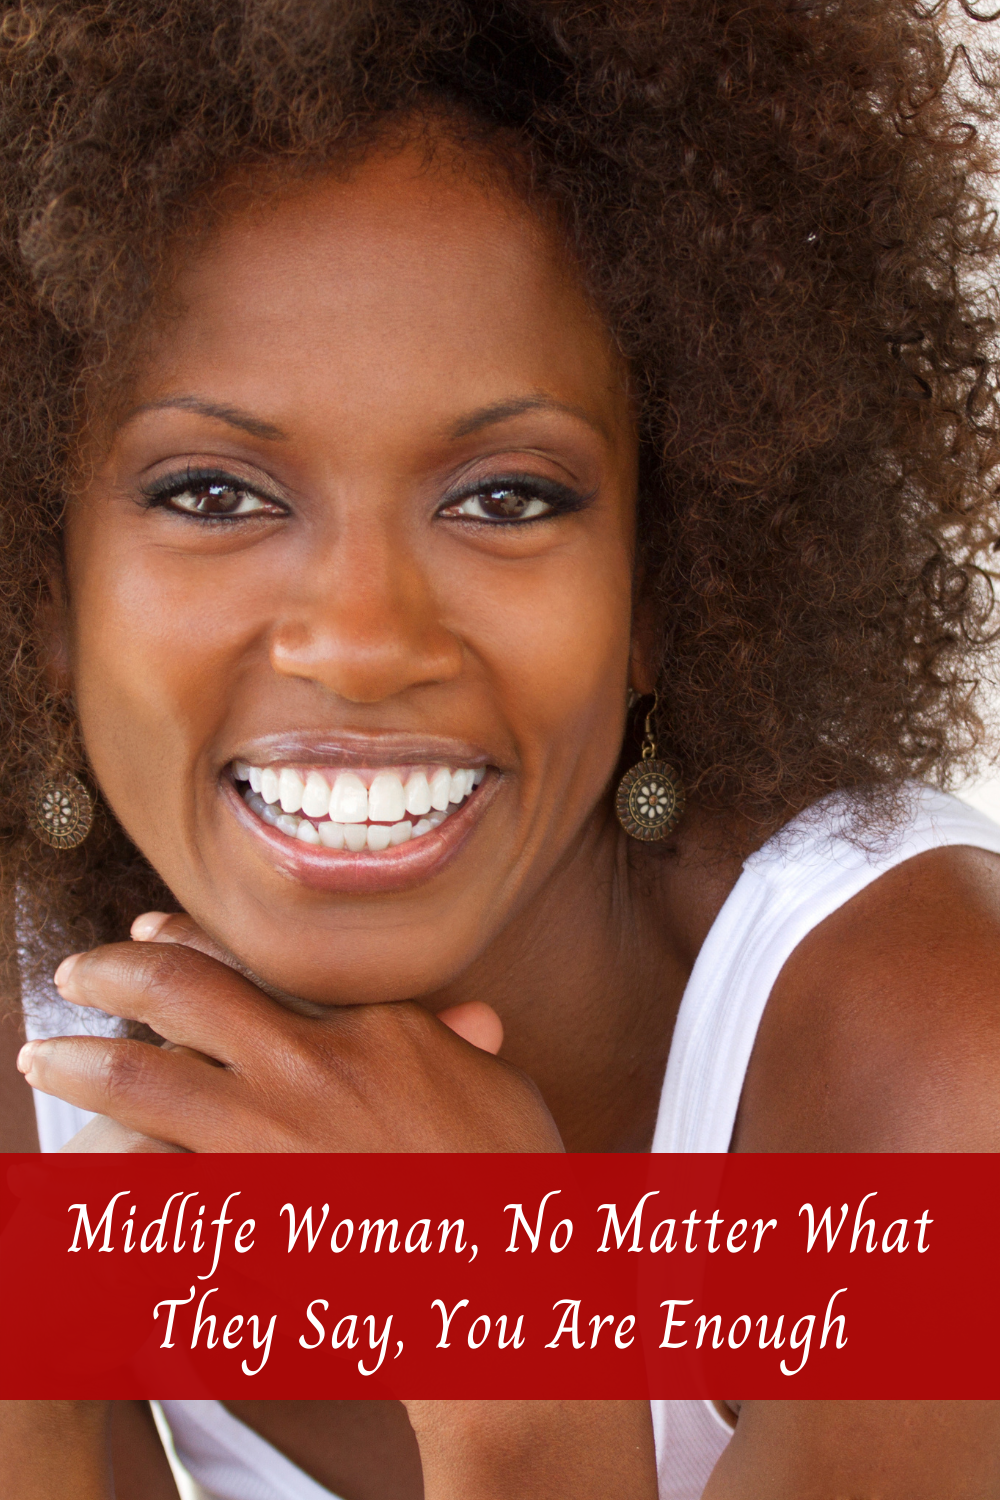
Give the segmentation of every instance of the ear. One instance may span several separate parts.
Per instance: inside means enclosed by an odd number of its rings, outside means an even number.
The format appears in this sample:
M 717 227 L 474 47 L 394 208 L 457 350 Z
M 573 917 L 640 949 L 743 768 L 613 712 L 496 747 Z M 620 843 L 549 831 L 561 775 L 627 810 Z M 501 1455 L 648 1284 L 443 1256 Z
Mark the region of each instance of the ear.
M 72 686 L 69 616 L 64 574 L 60 560 L 54 560 L 47 574 L 48 589 L 39 604 L 36 618 L 41 647 L 41 656 L 46 682 L 54 693 L 68 693 Z
M 653 694 L 658 678 L 658 654 L 656 646 L 655 614 L 650 600 L 640 586 L 637 592 L 633 615 L 629 679 L 629 687 L 641 696 Z

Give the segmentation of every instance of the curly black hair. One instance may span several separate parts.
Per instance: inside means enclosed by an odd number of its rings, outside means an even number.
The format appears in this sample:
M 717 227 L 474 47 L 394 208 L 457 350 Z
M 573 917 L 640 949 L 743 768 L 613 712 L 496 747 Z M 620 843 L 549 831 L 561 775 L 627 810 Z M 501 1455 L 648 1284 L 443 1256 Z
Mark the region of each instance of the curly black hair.
M 978 659 L 993 637 L 993 580 L 984 561 L 998 536 L 995 478 L 1000 450 L 994 365 L 996 222 L 989 196 L 996 94 L 991 56 L 960 43 L 958 25 L 984 36 L 971 5 L 901 0 L 29 0 L 0 6 L 0 258 L 2 277 L 0 481 L 0 861 L 7 954 L 14 950 L 14 907 L 40 961 L 55 947 L 121 937 L 137 910 L 175 904 L 100 798 L 90 840 L 69 855 L 47 849 L 29 830 L 30 790 L 55 756 L 86 766 L 71 703 L 48 687 L 38 623 L 54 568 L 86 388 L 120 378 L 131 333 L 150 305 L 165 258 L 184 236 L 210 233 L 220 184 L 263 167 L 315 171 L 365 149 L 386 130 L 434 108 L 459 142 L 518 159 L 521 190 L 559 215 L 584 277 L 632 371 L 642 448 L 639 544 L 644 589 L 654 602 L 661 660 L 661 736 L 695 800 L 727 818 L 749 847 L 831 789 L 854 788 L 872 803 L 910 776 L 946 783 L 969 762 L 983 736 L 973 703 Z

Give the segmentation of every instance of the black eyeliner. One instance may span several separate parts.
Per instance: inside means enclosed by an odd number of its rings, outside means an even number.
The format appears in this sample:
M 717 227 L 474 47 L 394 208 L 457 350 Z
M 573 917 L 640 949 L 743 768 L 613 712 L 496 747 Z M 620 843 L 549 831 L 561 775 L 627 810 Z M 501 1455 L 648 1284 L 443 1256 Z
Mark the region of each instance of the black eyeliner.
M 232 492 L 250 494 L 268 503 L 285 509 L 284 503 L 257 486 L 230 472 L 216 468 L 188 466 L 183 472 L 176 471 L 139 486 L 140 503 L 147 509 L 166 508 L 170 501 L 190 490 L 212 486 Z M 213 523 L 234 520 L 244 521 L 252 518 L 247 516 L 208 515 L 177 508 L 176 513 L 197 521 Z
M 537 474 L 512 473 L 493 476 L 461 487 L 443 499 L 438 512 L 469 499 L 504 491 L 518 493 L 530 499 L 542 499 L 554 508 L 548 515 L 524 520 L 515 519 L 484 521 L 474 517 L 458 519 L 467 520 L 469 524 L 492 525 L 529 525 L 561 515 L 578 512 L 586 508 L 596 496 L 597 488 L 587 493 L 582 493 L 558 481 Z

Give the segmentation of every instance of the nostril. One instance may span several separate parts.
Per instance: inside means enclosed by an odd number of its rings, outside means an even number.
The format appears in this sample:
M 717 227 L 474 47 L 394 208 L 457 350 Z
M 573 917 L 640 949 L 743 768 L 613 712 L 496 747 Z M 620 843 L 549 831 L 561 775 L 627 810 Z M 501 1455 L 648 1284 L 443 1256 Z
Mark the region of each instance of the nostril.
M 411 614 L 366 621 L 361 610 L 356 617 L 338 622 L 335 629 L 328 622 L 311 628 L 306 622 L 290 621 L 275 629 L 270 640 L 269 655 L 271 667 L 278 675 L 313 682 L 347 702 L 369 705 L 398 696 L 412 688 L 452 682 L 462 674 L 466 658 L 462 642 L 448 630 L 436 623 L 422 623 Z

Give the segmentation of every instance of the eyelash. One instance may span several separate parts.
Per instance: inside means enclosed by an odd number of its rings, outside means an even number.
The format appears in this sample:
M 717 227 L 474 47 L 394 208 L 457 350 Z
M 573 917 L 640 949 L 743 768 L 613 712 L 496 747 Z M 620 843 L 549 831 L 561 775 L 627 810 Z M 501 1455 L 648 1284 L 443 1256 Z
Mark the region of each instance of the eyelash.
M 439 509 L 438 514 L 469 501 L 504 494 L 512 494 L 530 501 L 540 500 L 551 507 L 544 515 L 524 518 L 514 517 L 487 519 L 480 517 L 454 517 L 479 526 L 524 526 L 581 510 L 587 505 L 591 497 L 580 493 L 561 483 L 537 475 L 511 474 L 492 477 L 469 486 L 444 501 Z
M 531 503 L 539 500 L 550 508 L 542 515 L 518 517 L 451 516 L 446 519 L 464 520 L 469 525 L 497 527 L 522 526 L 582 510 L 592 497 L 582 494 L 556 481 L 536 475 L 511 474 L 492 477 L 470 486 L 445 499 L 439 508 L 438 516 L 472 501 L 512 495 Z M 146 508 L 170 509 L 190 520 L 210 526 L 242 522 L 268 512 L 202 514 L 173 504 L 186 493 L 212 490 L 262 501 L 286 515 L 288 511 L 282 503 L 225 471 L 210 469 L 188 469 L 181 475 L 168 475 L 142 488 L 142 502 Z
M 185 493 L 192 492 L 197 493 L 213 489 L 236 496 L 247 496 L 259 500 L 287 515 L 287 509 L 277 500 L 233 475 L 219 470 L 190 468 L 182 474 L 169 475 L 146 486 L 141 491 L 142 501 L 146 508 L 172 509 L 175 513 L 204 525 L 215 525 L 246 521 L 252 515 L 218 514 L 203 514 L 177 506 L 172 503 Z

